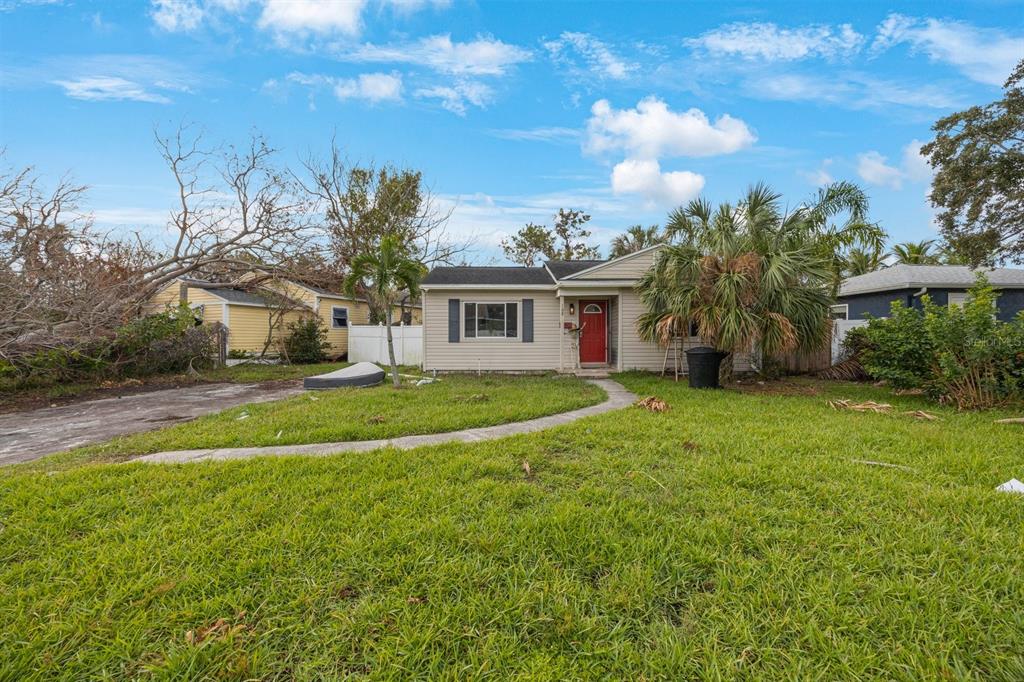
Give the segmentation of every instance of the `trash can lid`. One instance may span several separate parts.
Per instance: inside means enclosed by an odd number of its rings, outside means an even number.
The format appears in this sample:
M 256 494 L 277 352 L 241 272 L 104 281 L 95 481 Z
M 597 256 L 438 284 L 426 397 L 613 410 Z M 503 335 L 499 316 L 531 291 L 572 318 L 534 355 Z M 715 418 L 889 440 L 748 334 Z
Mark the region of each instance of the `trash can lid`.
M 714 348 L 709 346 L 701 346 L 692 348 L 686 350 L 686 354 L 696 354 L 700 355 L 709 354 L 716 354 L 721 352 Z

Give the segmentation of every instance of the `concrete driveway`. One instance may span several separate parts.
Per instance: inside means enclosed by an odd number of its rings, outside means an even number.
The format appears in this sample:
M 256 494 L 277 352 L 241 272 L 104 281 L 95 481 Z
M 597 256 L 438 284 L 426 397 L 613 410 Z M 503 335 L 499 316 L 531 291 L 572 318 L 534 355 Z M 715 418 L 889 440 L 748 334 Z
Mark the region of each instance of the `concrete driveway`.
M 0 415 L 0 465 L 30 461 L 51 453 L 108 440 L 117 436 L 156 429 L 242 404 L 275 400 L 303 392 L 301 381 L 284 381 L 259 384 L 201 384 L 187 387 L 130 394 L 118 397 L 106 398 L 62 406 Z

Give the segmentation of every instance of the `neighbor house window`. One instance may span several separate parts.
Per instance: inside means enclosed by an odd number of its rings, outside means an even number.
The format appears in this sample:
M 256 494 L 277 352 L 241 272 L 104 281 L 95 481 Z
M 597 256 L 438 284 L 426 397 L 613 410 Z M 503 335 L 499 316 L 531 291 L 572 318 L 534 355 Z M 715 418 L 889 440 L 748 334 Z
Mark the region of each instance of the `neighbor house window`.
M 345 307 L 332 307 L 332 312 L 331 316 L 332 320 L 332 328 L 346 328 L 348 325 L 348 309 Z
M 966 301 L 967 297 L 967 292 L 950 292 L 948 295 L 948 307 L 959 306 L 963 306 Z
M 848 304 L 839 304 L 830 306 L 830 318 L 834 320 L 848 320 L 849 318 Z
M 464 306 L 464 338 L 514 338 L 518 336 L 518 303 L 480 303 L 466 302 Z

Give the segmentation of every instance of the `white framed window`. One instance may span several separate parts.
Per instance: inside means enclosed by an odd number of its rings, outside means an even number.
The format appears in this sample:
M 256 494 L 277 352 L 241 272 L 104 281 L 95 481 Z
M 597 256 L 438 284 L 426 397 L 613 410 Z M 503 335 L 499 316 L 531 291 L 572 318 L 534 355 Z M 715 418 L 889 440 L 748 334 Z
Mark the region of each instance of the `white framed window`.
M 830 318 L 833 320 L 849 320 L 849 304 L 837 304 L 830 306 Z
M 347 328 L 348 324 L 348 308 L 340 306 L 332 306 L 331 311 L 331 325 L 333 329 Z
M 948 307 L 952 307 L 956 306 L 963 307 L 967 299 L 967 292 L 948 292 Z
M 463 307 L 464 317 L 464 338 L 492 339 L 497 338 L 518 338 L 518 302 L 466 302 Z
M 583 312 L 585 314 L 600 314 L 604 311 L 601 306 L 597 304 L 592 303 L 585 306 Z

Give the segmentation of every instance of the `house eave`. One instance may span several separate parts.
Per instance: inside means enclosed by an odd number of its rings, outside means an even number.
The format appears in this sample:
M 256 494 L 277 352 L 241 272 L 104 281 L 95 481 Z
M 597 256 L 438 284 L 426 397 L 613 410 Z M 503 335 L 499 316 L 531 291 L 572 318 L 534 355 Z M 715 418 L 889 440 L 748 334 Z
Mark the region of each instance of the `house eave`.
M 968 290 L 974 286 L 973 282 L 969 284 L 961 282 L 903 282 L 903 283 L 872 287 L 846 292 L 841 291 L 837 294 L 837 298 L 841 298 L 875 293 L 894 292 L 911 289 L 957 289 Z M 1009 284 L 990 284 L 995 290 L 1009 289 L 1024 289 L 1024 284 L 1011 283 Z

